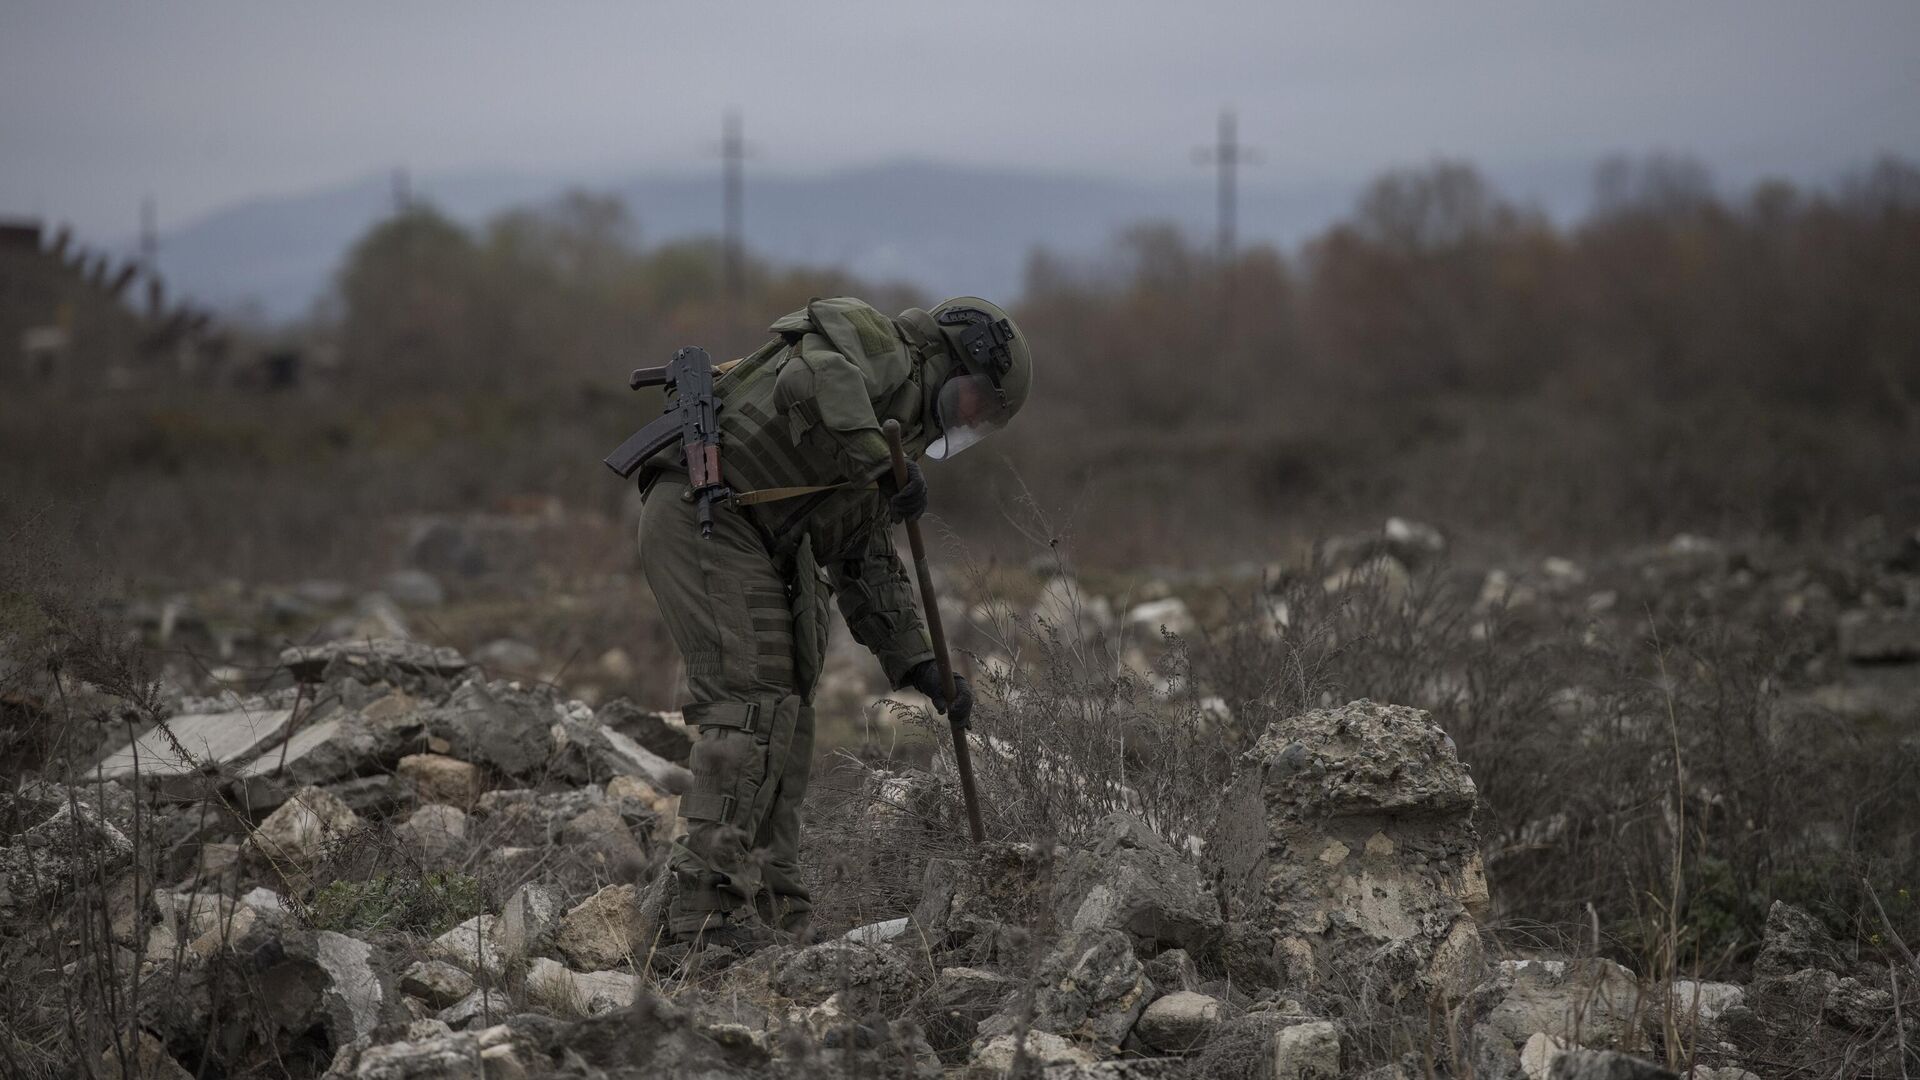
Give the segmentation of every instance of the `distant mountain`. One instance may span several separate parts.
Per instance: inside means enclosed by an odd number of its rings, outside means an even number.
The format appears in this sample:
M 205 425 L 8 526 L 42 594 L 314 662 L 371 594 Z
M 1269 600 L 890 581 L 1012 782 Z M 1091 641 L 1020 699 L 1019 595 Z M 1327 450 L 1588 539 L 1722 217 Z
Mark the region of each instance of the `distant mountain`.
M 1172 221 L 1204 239 L 1214 229 L 1214 189 L 1201 173 L 1191 182 L 1166 184 L 910 162 L 847 169 L 809 178 L 747 174 L 745 232 L 751 251 L 779 262 L 836 265 L 869 279 L 907 280 L 934 294 L 976 293 L 998 298 L 1018 293 L 1027 257 L 1037 246 L 1081 257 L 1100 252 L 1124 226 L 1147 220 Z M 173 291 L 228 312 L 249 309 L 273 320 L 303 315 L 328 288 L 346 250 L 365 230 L 392 211 L 389 178 L 379 176 L 311 193 L 254 200 L 212 213 L 162 239 L 162 268 Z M 718 175 L 659 175 L 599 182 L 557 175 L 466 173 L 420 178 L 415 193 L 457 219 L 476 223 L 501 210 L 549 198 L 573 186 L 617 193 L 626 199 L 647 244 L 717 233 L 721 214 Z M 1295 244 L 1348 210 L 1358 185 L 1342 183 L 1302 188 L 1246 187 L 1240 201 L 1240 235 L 1244 240 Z M 1585 192 L 1586 167 L 1547 170 L 1508 185 L 1509 191 L 1564 210 L 1573 191 Z

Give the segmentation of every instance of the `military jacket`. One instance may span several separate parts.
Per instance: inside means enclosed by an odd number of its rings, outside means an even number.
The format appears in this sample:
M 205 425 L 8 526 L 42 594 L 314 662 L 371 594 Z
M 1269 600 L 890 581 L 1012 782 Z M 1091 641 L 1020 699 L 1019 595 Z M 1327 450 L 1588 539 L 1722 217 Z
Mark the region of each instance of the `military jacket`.
M 737 508 L 757 524 L 775 558 L 798 575 L 811 575 L 810 562 L 821 569 L 856 640 L 876 654 L 894 687 L 903 686 L 908 670 L 933 656 L 912 583 L 894 548 L 886 498 L 874 483 L 890 470 L 890 456 L 881 425 L 887 418 L 900 421 L 906 451 L 916 457 L 930 439 L 924 417 L 929 361 L 946 362 L 909 342 L 890 318 L 856 298 L 816 300 L 772 324 L 774 339 L 748 356 L 717 382 L 723 475 L 737 493 L 811 487 L 828 489 Z M 645 467 L 653 474 L 684 467 L 675 455 L 665 453 Z

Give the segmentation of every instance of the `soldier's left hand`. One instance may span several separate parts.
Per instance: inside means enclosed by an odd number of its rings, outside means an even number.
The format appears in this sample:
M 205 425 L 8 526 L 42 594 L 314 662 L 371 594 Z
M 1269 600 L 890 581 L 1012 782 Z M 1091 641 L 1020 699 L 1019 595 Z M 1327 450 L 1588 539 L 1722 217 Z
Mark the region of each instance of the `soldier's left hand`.
M 928 490 L 918 462 L 908 461 L 906 465 L 908 473 L 908 482 L 889 493 L 889 507 L 895 521 L 904 522 L 916 520 L 923 515 L 928 505 Z M 890 473 L 888 487 L 892 487 Z

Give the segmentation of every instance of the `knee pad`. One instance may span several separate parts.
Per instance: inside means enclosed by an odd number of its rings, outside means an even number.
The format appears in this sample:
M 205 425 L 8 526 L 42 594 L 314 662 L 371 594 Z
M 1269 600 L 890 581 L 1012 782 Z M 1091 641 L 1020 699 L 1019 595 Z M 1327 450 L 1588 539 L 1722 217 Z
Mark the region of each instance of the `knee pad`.
M 694 786 L 681 800 L 681 814 L 691 822 L 709 822 L 741 830 L 750 840 L 770 811 L 772 791 L 777 787 L 776 766 L 791 752 L 802 706 L 799 696 L 789 695 L 750 701 L 721 701 L 692 704 L 684 709 L 685 720 L 699 729 L 700 736 L 689 757 Z

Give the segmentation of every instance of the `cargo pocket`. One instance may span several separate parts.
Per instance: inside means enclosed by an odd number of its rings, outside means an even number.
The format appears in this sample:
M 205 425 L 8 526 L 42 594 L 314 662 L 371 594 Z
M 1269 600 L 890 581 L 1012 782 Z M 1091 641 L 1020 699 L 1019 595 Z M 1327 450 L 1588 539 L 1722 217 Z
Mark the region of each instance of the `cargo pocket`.
M 760 681 L 792 687 L 794 673 L 794 630 L 790 603 L 785 589 L 750 586 L 745 589 L 749 616 L 753 629 L 757 676 Z

